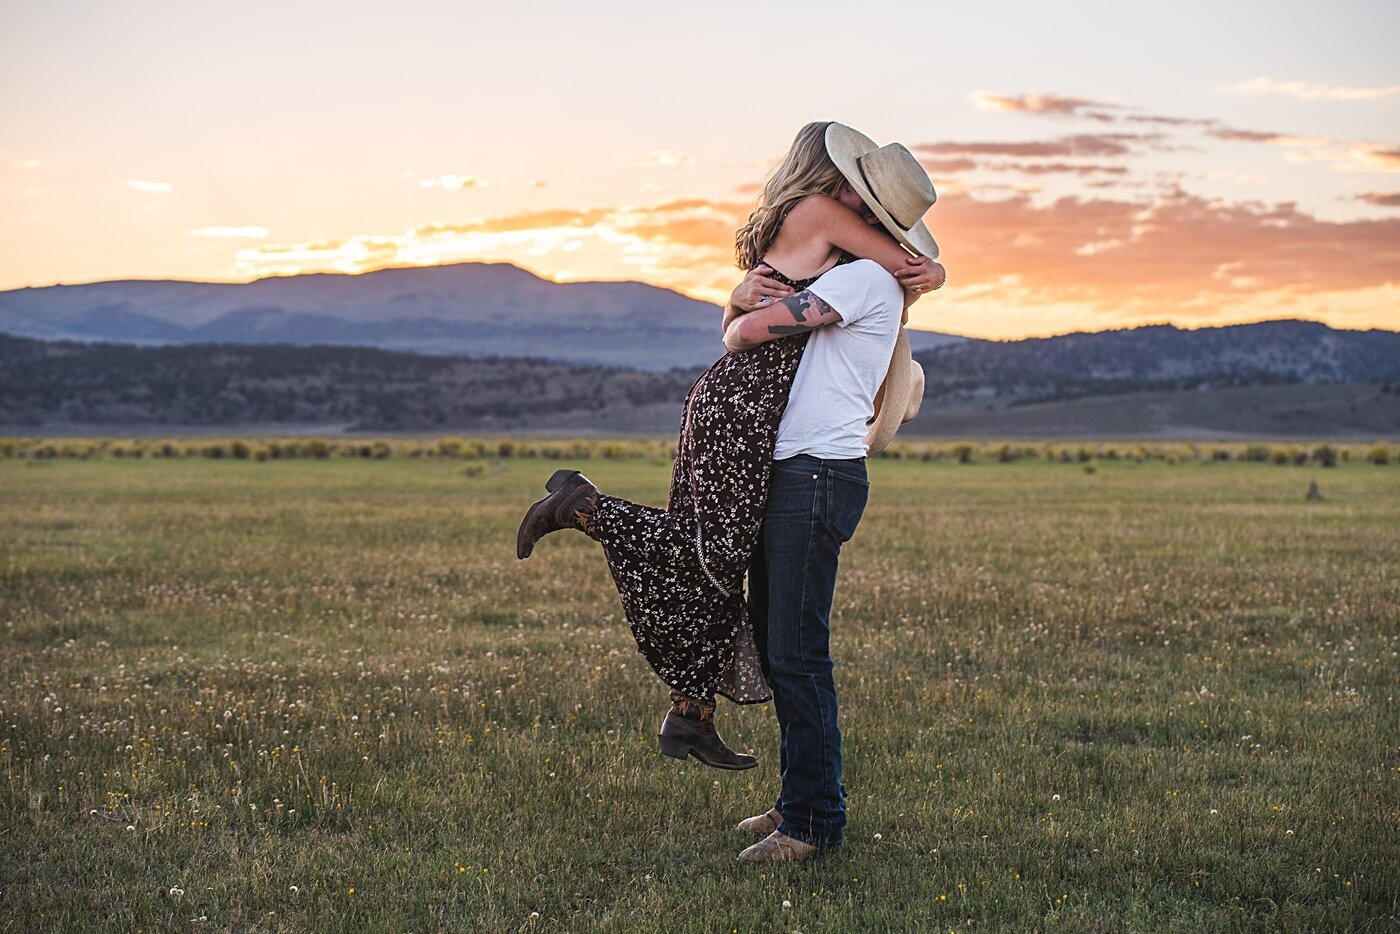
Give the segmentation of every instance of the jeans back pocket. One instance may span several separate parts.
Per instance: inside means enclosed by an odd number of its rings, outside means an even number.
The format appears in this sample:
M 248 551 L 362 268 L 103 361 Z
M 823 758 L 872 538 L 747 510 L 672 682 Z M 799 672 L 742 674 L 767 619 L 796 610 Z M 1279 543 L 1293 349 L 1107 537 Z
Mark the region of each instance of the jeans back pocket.
M 868 501 L 869 485 L 867 480 L 839 470 L 833 469 L 828 471 L 828 496 L 827 523 L 831 530 L 843 543 L 849 541 L 854 534 Z

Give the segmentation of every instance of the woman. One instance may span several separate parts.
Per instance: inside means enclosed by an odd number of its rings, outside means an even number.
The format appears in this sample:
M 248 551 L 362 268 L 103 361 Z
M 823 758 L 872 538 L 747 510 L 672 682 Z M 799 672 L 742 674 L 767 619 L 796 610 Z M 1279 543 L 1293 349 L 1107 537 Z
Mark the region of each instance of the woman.
M 805 332 L 722 357 L 699 377 L 686 398 L 667 510 L 661 510 L 602 495 L 579 471 L 558 470 L 545 486 L 550 495 L 532 505 L 522 522 L 517 541 L 518 558 L 528 557 L 539 537 L 562 528 L 579 528 L 601 543 L 639 650 L 671 690 L 672 704 L 659 734 L 662 752 L 680 759 L 690 755 L 713 767 L 744 770 L 757 764 L 753 757 L 734 753 L 720 739 L 712 723 L 716 692 L 739 704 L 766 701 L 772 696 L 762 675 L 743 600 L 743 578 L 761 526 L 773 446 L 791 385 L 809 335 Z M 882 229 L 826 152 L 827 121 L 805 125 L 767 183 L 755 211 L 735 237 L 738 266 L 752 271 L 732 296 L 724 321 L 801 290 L 834 265 L 855 258 L 874 259 L 902 281 L 907 303 L 942 283 L 943 268 L 928 258 L 914 259 Z

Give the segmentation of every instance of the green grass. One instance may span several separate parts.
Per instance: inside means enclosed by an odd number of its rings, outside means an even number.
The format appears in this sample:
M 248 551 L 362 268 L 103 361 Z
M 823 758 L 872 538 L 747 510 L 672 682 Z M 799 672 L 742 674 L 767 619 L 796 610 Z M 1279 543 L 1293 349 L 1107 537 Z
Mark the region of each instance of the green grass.
M 0 461 L 0 865 L 4 929 L 455 930 L 1394 930 L 1400 915 L 1400 470 L 1353 461 L 1333 469 L 1242 463 L 1022 463 L 874 462 L 872 504 L 844 558 L 833 625 L 850 797 L 847 847 L 810 863 L 762 869 L 736 863 L 735 821 L 767 808 L 777 789 L 772 708 L 720 705 L 721 731 L 763 760 L 751 773 L 722 773 L 657 757 L 654 739 L 665 693 L 634 648 L 597 546 L 573 532 L 549 537 L 526 563 L 513 558 L 515 523 L 555 464 L 496 460 L 469 477 L 459 461 L 394 459 L 272 462 L 188 460 Z M 588 472 L 607 492 L 662 503 L 669 465 L 636 460 L 589 462 Z M 1303 501 L 1312 478 L 1326 498 Z

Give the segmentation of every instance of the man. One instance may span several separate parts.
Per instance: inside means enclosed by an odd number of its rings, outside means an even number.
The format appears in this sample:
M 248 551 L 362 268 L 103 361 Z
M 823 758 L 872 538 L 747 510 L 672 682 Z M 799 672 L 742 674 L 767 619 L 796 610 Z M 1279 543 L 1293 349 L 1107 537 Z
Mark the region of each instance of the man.
M 769 493 L 760 540 L 749 570 L 749 613 L 773 695 L 780 731 L 781 794 L 774 809 L 740 823 L 740 830 L 768 835 L 738 857 L 754 863 L 799 860 L 842 843 L 846 820 L 837 701 L 829 643 L 829 620 L 841 547 L 854 533 L 865 508 L 869 489 L 865 466 L 867 432 L 879 390 L 889 368 L 904 312 L 904 293 L 895 278 L 873 261 L 861 260 L 831 269 L 806 290 L 734 319 L 725 333 L 725 347 L 734 352 L 804 330 L 813 330 L 795 377 L 774 448 Z M 877 220 L 908 247 L 934 258 L 938 248 L 919 218 L 932 202 L 932 187 L 917 162 L 901 145 L 882 147 L 836 123 L 828 131 L 828 152 Z M 903 210 L 908 228 L 892 217 L 888 206 L 915 204 L 917 212 Z M 921 208 L 916 193 L 929 193 Z

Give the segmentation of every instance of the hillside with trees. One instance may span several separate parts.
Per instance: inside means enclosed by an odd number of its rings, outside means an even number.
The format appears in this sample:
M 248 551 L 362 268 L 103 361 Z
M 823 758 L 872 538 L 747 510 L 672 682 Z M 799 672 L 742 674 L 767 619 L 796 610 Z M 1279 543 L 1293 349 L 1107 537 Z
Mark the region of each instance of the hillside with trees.
M 409 353 L 362 347 L 206 343 L 148 347 L 127 344 L 37 340 L 0 335 L 0 426 L 11 432 L 79 425 L 120 431 L 142 426 L 197 429 L 215 426 L 319 426 L 362 431 L 547 431 L 580 434 L 673 433 L 684 397 L 701 367 L 657 371 L 567 363 L 533 357 L 470 358 Z M 916 353 L 927 375 L 923 415 L 905 431 L 952 435 L 1094 435 L 1386 435 L 1400 432 L 1400 334 L 1387 331 L 1341 331 L 1311 322 L 1279 321 L 1191 331 L 1166 326 L 1008 342 L 968 341 Z

